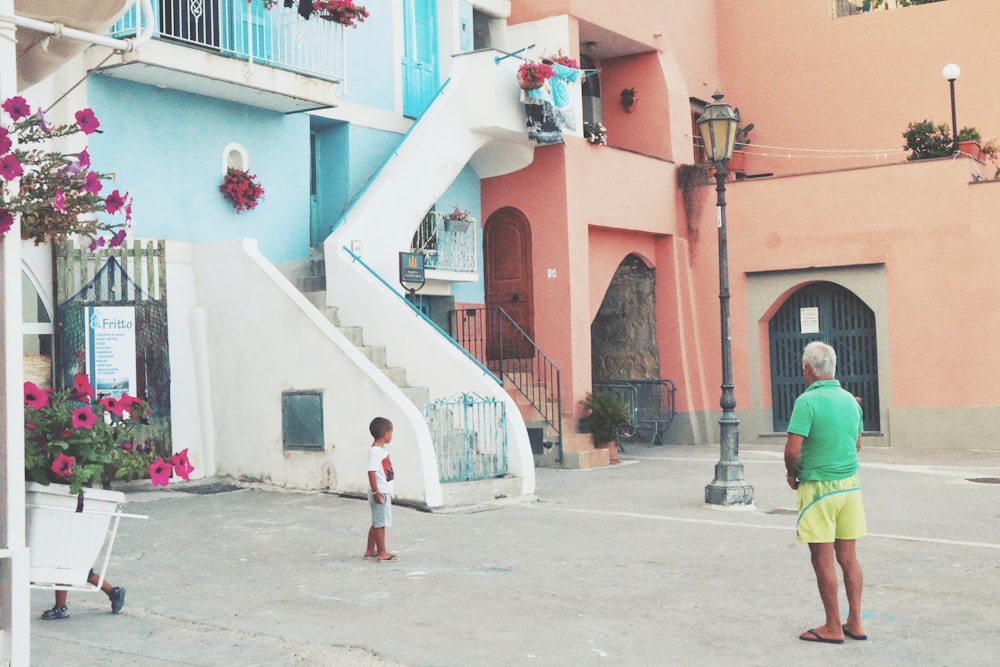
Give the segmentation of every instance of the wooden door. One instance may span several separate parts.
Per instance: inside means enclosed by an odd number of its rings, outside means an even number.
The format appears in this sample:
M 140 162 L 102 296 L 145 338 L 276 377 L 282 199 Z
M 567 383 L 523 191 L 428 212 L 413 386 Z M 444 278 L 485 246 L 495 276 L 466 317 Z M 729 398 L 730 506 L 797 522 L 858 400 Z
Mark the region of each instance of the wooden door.
M 405 117 L 418 118 L 433 100 L 438 88 L 436 9 L 436 0 L 405 0 L 403 8 L 404 12 L 404 51 L 402 63 L 403 77 L 403 112 Z
M 484 233 L 485 299 L 489 319 L 497 306 L 506 311 L 522 331 L 524 335 L 501 319 L 497 322 L 488 321 L 487 344 L 487 356 L 491 361 L 501 357 L 507 359 L 528 358 L 534 355 L 524 336 L 534 339 L 533 322 L 533 292 L 530 227 L 523 213 L 515 209 L 505 208 L 491 215 L 486 224 Z

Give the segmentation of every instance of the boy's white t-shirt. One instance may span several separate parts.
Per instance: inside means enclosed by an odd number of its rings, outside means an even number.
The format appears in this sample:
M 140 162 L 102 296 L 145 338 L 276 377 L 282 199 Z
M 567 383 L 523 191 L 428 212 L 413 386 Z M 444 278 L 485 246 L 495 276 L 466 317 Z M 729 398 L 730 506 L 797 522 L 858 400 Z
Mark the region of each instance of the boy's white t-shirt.
M 388 451 L 382 446 L 373 446 L 369 446 L 368 467 L 368 472 L 374 471 L 376 475 L 377 487 L 379 492 L 386 494 L 393 495 L 394 483 L 393 485 L 394 474 Z

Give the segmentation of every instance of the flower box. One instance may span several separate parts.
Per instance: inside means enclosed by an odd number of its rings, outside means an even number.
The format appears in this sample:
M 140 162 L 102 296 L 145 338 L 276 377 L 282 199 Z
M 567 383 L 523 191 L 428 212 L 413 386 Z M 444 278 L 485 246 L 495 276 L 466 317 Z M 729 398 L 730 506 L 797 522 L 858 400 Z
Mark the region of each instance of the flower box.
M 26 482 L 26 507 L 29 554 L 29 581 L 33 584 L 83 585 L 106 541 L 113 516 L 125 499 L 124 493 L 99 489 L 84 489 L 83 512 L 77 512 L 78 495 L 70 493 L 68 485 L 57 484 L 43 485 L 33 482 Z

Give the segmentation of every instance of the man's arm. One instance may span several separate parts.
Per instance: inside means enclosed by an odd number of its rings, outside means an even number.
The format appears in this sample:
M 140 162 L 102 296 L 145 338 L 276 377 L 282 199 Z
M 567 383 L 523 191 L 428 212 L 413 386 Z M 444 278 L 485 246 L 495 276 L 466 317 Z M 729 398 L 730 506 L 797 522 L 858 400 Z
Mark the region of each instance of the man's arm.
M 788 433 L 784 454 L 784 458 L 786 470 L 786 480 L 792 489 L 798 489 L 798 470 L 802 444 L 804 440 L 804 436 L 792 433 Z

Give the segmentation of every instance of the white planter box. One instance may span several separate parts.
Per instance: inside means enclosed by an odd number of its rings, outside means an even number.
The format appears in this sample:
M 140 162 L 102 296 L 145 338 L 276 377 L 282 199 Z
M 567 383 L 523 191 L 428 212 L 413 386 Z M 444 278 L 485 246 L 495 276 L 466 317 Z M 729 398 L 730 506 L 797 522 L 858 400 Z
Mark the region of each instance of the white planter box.
M 26 508 L 31 584 L 85 585 L 89 569 L 93 567 L 106 541 L 113 516 L 125 499 L 124 493 L 97 489 L 84 489 L 85 500 L 82 514 L 75 512 L 77 505 L 77 495 L 69 493 L 69 486 L 54 484 L 46 486 L 26 481 Z

